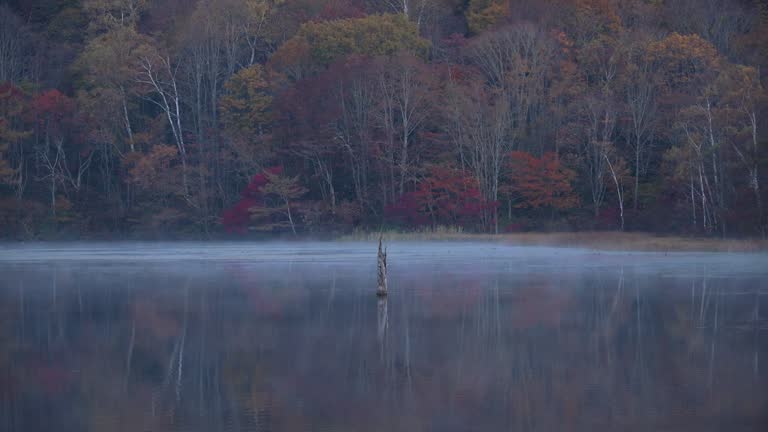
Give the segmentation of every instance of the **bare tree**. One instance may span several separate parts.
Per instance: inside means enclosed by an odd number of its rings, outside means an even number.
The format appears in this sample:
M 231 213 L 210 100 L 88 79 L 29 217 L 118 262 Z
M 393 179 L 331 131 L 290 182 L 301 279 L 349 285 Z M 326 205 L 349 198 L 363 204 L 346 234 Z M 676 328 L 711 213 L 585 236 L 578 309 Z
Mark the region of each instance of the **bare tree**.
M 430 104 L 428 98 L 430 87 L 429 72 L 419 58 L 409 55 L 403 54 L 387 61 L 381 60 L 377 72 L 379 109 L 376 116 L 385 135 L 385 164 L 389 171 L 389 188 L 391 201 L 405 193 L 405 184 L 411 174 L 412 148 L 415 134 L 429 114 Z
M 485 198 L 491 202 L 497 202 L 499 178 L 507 154 L 517 146 L 519 138 L 529 132 L 532 125 L 543 111 L 542 108 L 546 100 L 547 84 L 554 58 L 554 46 L 551 37 L 532 24 L 518 23 L 481 36 L 471 45 L 468 54 L 483 73 L 488 90 L 484 93 L 494 101 L 485 109 L 476 110 L 472 113 L 466 113 L 463 130 L 465 143 L 472 143 L 471 147 L 463 146 L 460 153 L 469 157 Z M 492 228 L 498 233 L 498 218 L 494 211 Z M 485 110 L 484 118 L 478 117 Z M 471 149 L 467 154 L 462 149 Z M 475 89 L 475 95 L 481 94 Z
M 608 159 L 606 155 L 612 145 L 616 122 L 617 114 L 615 107 L 611 102 L 599 97 L 588 97 L 583 103 L 584 134 L 579 141 L 580 152 L 584 164 L 590 190 L 593 209 L 595 217 L 599 216 L 601 207 L 605 198 L 606 190 L 605 178 L 608 171 Z
M 645 175 L 650 156 L 650 149 L 653 144 L 657 119 L 656 88 L 654 82 L 653 73 L 650 63 L 645 60 L 641 52 L 634 50 L 630 54 L 627 76 L 627 81 L 624 86 L 624 93 L 628 122 L 625 131 L 626 140 L 633 152 L 633 160 L 632 164 L 634 177 L 633 202 L 633 208 L 637 211 L 639 200 L 639 186 L 641 178 Z
M 187 175 L 187 147 L 184 137 L 184 130 L 182 126 L 182 110 L 181 95 L 177 78 L 179 63 L 174 64 L 168 54 L 163 55 L 156 52 L 142 56 L 140 60 L 140 70 L 136 81 L 147 86 L 150 94 L 144 98 L 159 107 L 167 118 L 182 164 L 182 181 L 185 198 L 191 203 Z
M 8 81 L 14 83 L 18 82 L 24 74 L 25 62 L 28 47 L 25 41 L 25 32 L 21 21 L 10 9 L 6 4 L 0 5 L 0 82 Z
M 497 202 L 499 193 L 499 183 L 506 156 L 514 149 L 515 141 L 509 138 L 511 124 L 507 98 L 502 95 L 494 94 L 478 86 L 464 87 L 452 85 L 447 98 L 449 109 L 448 115 L 450 119 L 449 134 L 457 149 L 462 164 L 471 170 L 478 182 L 482 196 L 488 202 Z M 492 231 L 498 232 L 498 221 L 497 212 L 495 208 L 483 213 L 483 224 Z
M 760 109 L 766 101 L 766 95 L 759 78 L 758 71 L 754 68 L 743 66 L 736 66 L 724 73 L 721 82 L 729 116 L 728 136 L 731 145 L 739 160 L 747 171 L 748 183 L 755 197 L 755 204 L 758 214 L 758 224 L 762 235 L 766 236 L 766 229 L 759 170 L 761 149 L 760 128 Z
M 339 102 L 341 106 L 341 121 L 337 124 L 335 141 L 340 144 L 349 159 L 352 178 L 355 192 L 355 196 L 361 211 L 363 211 L 368 199 L 369 167 L 371 156 L 371 129 L 376 87 L 369 82 L 368 75 L 363 71 L 355 72 L 347 79 L 339 80 L 337 89 Z
M 83 184 L 84 177 L 90 166 L 94 153 L 90 152 L 84 157 L 81 156 L 77 164 L 77 169 L 74 174 L 70 169 L 64 147 L 64 139 L 59 137 L 49 139 L 50 144 L 38 149 L 38 156 L 45 174 L 38 179 L 47 181 L 49 185 L 51 213 L 55 218 L 56 214 L 58 186 L 62 186 L 65 190 L 69 187 L 73 188 L 76 192 L 80 190 Z
M 721 133 L 716 130 L 715 112 L 712 102 L 712 94 L 707 94 L 699 102 L 681 111 L 677 127 L 681 132 L 687 151 L 682 153 L 688 160 L 688 167 L 690 171 L 692 199 L 692 205 L 695 209 L 695 196 L 699 201 L 702 227 L 707 231 L 712 231 L 719 227 L 724 229 L 720 215 L 724 206 L 723 198 L 721 164 L 719 153 Z
M 610 151 L 605 151 L 603 154 L 609 169 L 616 190 L 620 213 L 620 227 L 623 232 L 625 228 L 624 205 L 624 196 L 625 196 L 623 188 L 622 176 L 623 170 L 620 169 L 621 165 L 616 164 L 616 160 L 613 164 L 609 155 Z
M 578 122 L 577 126 L 581 131 L 581 135 L 577 142 L 590 190 L 594 216 L 599 216 L 606 192 L 605 180 L 609 170 L 609 160 L 606 155 L 613 151 L 619 110 L 615 88 L 623 54 L 619 42 L 613 39 L 599 38 L 586 45 L 579 54 L 584 64 L 582 80 L 587 84 L 586 94 L 576 106 Z M 621 204 L 623 208 L 623 196 Z
M 392 13 L 401 13 L 407 16 L 412 21 L 416 23 L 417 27 L 421 27 L 422 23 L 426 18 L 429 9 L 433 7 L 434 0 L 382 0 L 382 3 L 386 4 L 387 10 Z
M 752 22 L 751 11 L 744 5 L 748 2 L 742 2 L 731 0 L 677 0 L 665 3 L 665 14 L 669 19 L 673 30 L 682 34 L 699 34 L 715 46 L 722 54 L 728 54 L 732 52 L 732 38 L 741 33 L 746 33 Z

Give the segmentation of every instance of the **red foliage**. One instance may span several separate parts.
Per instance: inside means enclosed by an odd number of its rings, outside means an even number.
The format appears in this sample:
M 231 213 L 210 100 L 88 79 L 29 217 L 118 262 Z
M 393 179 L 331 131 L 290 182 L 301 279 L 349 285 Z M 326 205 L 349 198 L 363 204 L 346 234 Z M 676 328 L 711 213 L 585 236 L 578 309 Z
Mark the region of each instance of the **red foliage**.
M 514 205 L 519 208 L 537 208 L 546 207 L 558 209 L 566 209 L 574 207 L 579 203 L 570 183 L 576 177 L 574 172 L 562 166 L 556 154 L 552 152 L 544 153 L 539 159 L 529 153 L 521 151 L 515 151 L 510 153 L 509 167 L 511 171 L 510 178 L 510 185 L 505 188 L 505 192 L 519 201 Z
M 422 212 L 413 192 L 410 192 L 403 195 L 396 203 L 385 206 L 385 215 L 387 219 L 393 220 L 403 224 L 412 225 L 426 225 L 429 221 L 428 216 Z
M 361 55 L 351 55 L 331 63 L 326 70 L 312 77 L 304 79 L 296 83 L 289 89 L 278 95 L 275 100 L 276 111 L 281 114 L 277 117 L 284 130 L 280 134 L 288 137 L 291 142 L 307 142 L 312 141 L 325 142 L 333 139 L 335 132 L 331 126 L 340 120 L 342 115 L 341 108 L 338 98 L 340 89 L 352 84 L 355 80 L 365 79 L 371 67 L 371 59 Z
M 36 95 L 35 96 L 32 101 L 32 109 L 34 113 L 40 116 L 44 116 L 49 115 L 54 117 L 60 119 L 73 112 L 74 105 L 73 101 L 56 89 L 52 89 Z
M 430 170 L 428 177 L 419 183 L 415 191 L 404 194 L 398 202 L 385 208 L 385 215 L 389 218 L 406 224 L 419 225 L 431 224 L 466 225 L 476 222 L 484 210 L 492 208 L 494 204 L 483 201 L 476 180 L 464 171 L 442 166 L 432 166 Z
M 68 136 L 79 141 L 78 128 L 83 125 L 76 120 L 76 115 L 75 102 L 55 88 L 34 95 L 31 100 L 29 106 L 29 120 L 35 122 L 50 135 L 61 137 Z
M 250 198 L 259 201 L 263 200 L 262 187 L 269 183 L 269 175 L 282 175 L 283 169 L 280 165 L 275 167 L 267 168 L 261 173 L 254 175 L 251 181 L 245 189 L 241 192 L 242 198 Z
M 324 153 L 333 137 L 333 131 L 330 127 L 338 116 L 338 104 L 335 98 L 328 97 L 333 87 L 333 80 L 326 74 L 317 77 L 303 80 L 295 84 L 292 88 L 277 96 L 275 100 L 276 111 L 279 113 L 277 121 L 278 127 L 277 138 L 286 144 L 279 150 L 295 154 L 305 154 Z
M 241 191 L 241 199 L 234 205 L 222 212 L 222 223 L 227 232 L 246 232 L 250 218 L 249 209 L 256 206 L 263 204 L 264 196 L 262 192 L 262 188 L 269 183 L 269 175 L 281 175 L 284 169 L 280 166 L 276 166 L 264 170 L 264 171 L 253 176 L 246 188 Z

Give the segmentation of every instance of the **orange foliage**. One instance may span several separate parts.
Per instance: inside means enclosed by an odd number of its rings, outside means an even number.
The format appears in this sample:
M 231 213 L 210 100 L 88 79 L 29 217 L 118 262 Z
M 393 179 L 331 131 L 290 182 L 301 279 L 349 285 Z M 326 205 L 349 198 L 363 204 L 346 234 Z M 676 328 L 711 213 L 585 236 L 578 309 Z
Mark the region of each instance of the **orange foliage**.
M 697 35 L 682 35 L 674 33 L 662 40 L 651 44 L 648 48 L 647 54 L 651 63 L 656 66 L 663 79 L 663 83 L 670 89 L 682 90 L 691 87 L 699 87 L 707 83 L 707 78 L 711 79 L 720 69 L 721 60 L 716 48 L 709 42 Z
M 571 184 L 575 177 L 575 172 L 561 165 L 560 160 L 554 152 L 548 152 L 537 158 L 529 153 L 521 151 L 510 152 L 510 184 L 507 189 L 508 194 L 517 199 L 516 208 L 539 208 L 546 207 L 558 209 L 569 209 L 578 205 L 578 199 L 572 188 Z
M 161 186 L 161 182 L 177 156 L 177 149 L 171 146 L 161 145 L 157 145 L 152 147 L 151 151 L 146 154 L 132 154 L 128 156 L 128 181 L 144 189 L 150 189 Z

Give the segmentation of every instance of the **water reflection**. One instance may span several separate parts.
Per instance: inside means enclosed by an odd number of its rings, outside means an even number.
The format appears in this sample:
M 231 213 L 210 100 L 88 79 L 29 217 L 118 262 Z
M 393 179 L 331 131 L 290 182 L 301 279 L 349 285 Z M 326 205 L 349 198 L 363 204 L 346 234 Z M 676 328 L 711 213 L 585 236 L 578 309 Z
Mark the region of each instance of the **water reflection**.
M 721 277 L 690 273 L 678 276 L 619 265 L 565 274 L 551 271 L 508 272 L 503 265 L 483 267 L 483 271 L 451 271 L 439 264 L 400 273 L 392 266 L 389 298 L 375 298 L 375 274 L 366 268 L 329 263 L 141 265 L 110 263 L 4 265 L 0 297 L 0 429 L 14 432 L 102 430 L 125 431 L 328 431 L 673 430 L 763 430 L 768 420 L 768 389 L 764 361 L 768 345 L 766 318 L 760 307 L 768 291 L 761 276 Z

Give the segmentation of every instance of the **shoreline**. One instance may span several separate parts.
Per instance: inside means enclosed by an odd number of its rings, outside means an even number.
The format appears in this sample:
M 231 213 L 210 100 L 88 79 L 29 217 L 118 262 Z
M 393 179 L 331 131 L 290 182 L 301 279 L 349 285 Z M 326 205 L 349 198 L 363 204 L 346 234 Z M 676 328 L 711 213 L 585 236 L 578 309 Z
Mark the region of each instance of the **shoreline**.
M 648 252 L 749 252 L 753 253 L 768 252 L 768 240 L 754 238 L 736 239 L 728 239 L 700 237 L 666 236 L 648 233 L 607 232 L 603 231 L 587 232 L 564 232 L 542 233 L 538 232 L 495 234 L 479 234 L 445 230 L 411 232 L 385 231 L 381 233 L 387 241 L 480 241 L 497 242 L 519 246 L 532 246 L 578 248 L 584 248 L 607 251 Z M 340 237 L 339 241 L 377 241 L 380 232 L 359 232 Z
M 41 239 L 23 240 L 0 239 L 0 247 L 7 245 L 53 243 L 51 244 L 141 242 L 152 243 L 175 242 L 181 243 L 190 242 L 233 242 L 237 243 L 248 242 L 258 243 L 279 241 L 286 242 L 316 241 L 321 242 L 351 242 L 356 241 L 377 242 L 381 234 L 385 241 L 421 241 L 438 242 L 442 241 L 493 242 L 516 246 L 582 248 L 604 251 L 647 252 L 722 252 L 757 253 L 768 252 L 768 240 L 756 238 L 739 238 L 729 239 L 632 232 L 602 231 L 568 232 L 535 232 L 492 234 L 470 233 L 450 228 L 439 228 L 435 230 L 411 231 L 358 231 L 346 234 L 330 233 L 324 234 L 291 236 L 287 235 L 231 236 L 221 236 L 215 235 L 207 238 L 187 236 L 114 237 Z

